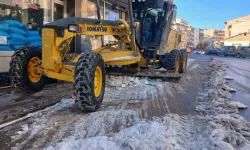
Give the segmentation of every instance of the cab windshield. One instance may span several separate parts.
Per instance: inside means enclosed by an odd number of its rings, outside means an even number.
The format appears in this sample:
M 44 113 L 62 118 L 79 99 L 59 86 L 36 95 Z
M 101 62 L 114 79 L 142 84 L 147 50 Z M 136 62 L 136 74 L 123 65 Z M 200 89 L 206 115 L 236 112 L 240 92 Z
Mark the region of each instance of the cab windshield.
M 167 22 L 171 22 L 171 16 L 173 12 L 174 11 L 169 11 L 167 7 L 162 7 L 164 8 L 150 8 L 139 10 L 141 9 L 135 10 L 134 11 L 134 17 L 141 22 L 141 30 L 142 40 L 148 45 L 159 45 L 162 35 L 163 30 L 164 32 L 165 26 L 169 23 Z

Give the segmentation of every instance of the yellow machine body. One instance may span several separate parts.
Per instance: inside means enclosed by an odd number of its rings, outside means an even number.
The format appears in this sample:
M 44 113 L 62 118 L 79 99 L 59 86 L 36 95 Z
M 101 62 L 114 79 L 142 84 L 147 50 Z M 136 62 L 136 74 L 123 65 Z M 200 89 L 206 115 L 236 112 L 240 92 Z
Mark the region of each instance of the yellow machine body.
M 85 35 L 93 35 L 98 36 L 109 35 L 113 35 L 118 41 L 108 45 L 107 45 L 97 49 L 92 50 L 92 52 L 100 53 L 106 65 L 129 65 L 137 63 L 141 66 L 145 65 L 146 60 L 140 53 L 140 51 L 137 45 L 134 45 L 131 39 L 131 32 L 128 24 L 124 21 L 118 20 L 122 24 L 117 26 L 107 25 L 106 26 L 97 24 L 79 24 L 77 25 L 81 32 L 79 33 L 69 32 L 68 29 L 64 29 L 64 37 L 57 37 L 56 29 L 50 28 L 43 28 L 42 33 L 42 64 L 40 69 L 42 70 L 43 74 L 51 78 L 65 81 L 74 82 L 74 71 L 75 67 L 69 63 L 64 63 L 64 58 L 67 57 L 70 43 L 74 36 L 78 34 Z M 125 44 L 129 45 L 130 49 L 123 49 L 112 47 L 119 44 Z M 80 54 L 75 56 L 72 60 L 72 62 L 77 62 L 79 58 Z M 132 49 L 136 46 L 136 50 Z

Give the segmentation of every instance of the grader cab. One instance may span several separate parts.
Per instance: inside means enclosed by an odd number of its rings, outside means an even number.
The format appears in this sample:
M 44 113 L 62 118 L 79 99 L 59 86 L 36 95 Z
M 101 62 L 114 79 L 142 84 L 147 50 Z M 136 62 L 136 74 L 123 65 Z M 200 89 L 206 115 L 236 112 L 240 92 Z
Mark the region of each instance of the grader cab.
M 130 17 L 128 21 L 120 19 L 115 21 L 103 20 L 100 19 L 100 12 L 98 12 L 99 19 L 93 19 L 72 17 L 59 20 L 45 25 L 42 30 L 42 50 L 38 47 L 32 47 L 28 46 L 18 49 L 12 57 L 10 64 L 10 70 L 11 80 L 14 86 L 21 91 L 30 93 L 37 92 L 43 89 L 48 79 L 55 79 L 74 83 L 76 103 L 82 111 L 91 112 L 97 110 L 101 105 L 105 91 L 106 74 L 121 75 L 129 75 L 142 77 L 163 78 L 179 78 L 179 74 L 186 69 L 187 55 L 177 49 L 165 54 L 161 44 L 164 42 L 166 43 L 170 29 L 172 17 L 175 10 L 175 6 L 169 2 L 161 0 L 146 0 L 142 1 L 122 0 L 112 2 L 114 8 L 120 5 L 125 7 Z M 95 36 L 96 39 L 106 35 L 111 35 L 117 40 L 109 44 L 103 45 L 99 48 L 95 49 L 87 49 L 83 51 L 70 48 L 72 41 L 76 35 Z M 99 10 L 99 1 L 97 0 L 97 10 Z M 160 68 L 166 68 L 163 72 Z M 119 66 L 118 68 L 113 66 Z

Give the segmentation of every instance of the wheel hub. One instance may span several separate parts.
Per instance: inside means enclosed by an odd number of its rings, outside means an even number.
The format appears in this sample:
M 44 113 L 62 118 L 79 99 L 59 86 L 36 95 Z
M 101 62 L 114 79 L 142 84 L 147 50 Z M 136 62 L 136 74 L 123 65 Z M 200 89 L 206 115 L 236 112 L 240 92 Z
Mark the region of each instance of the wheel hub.
M 28 68 L 28 76 L 31 81 L 35 83 L 39 82 L 42 76 L 37 70 L 40 65 L 40 60 L 41 62 L 40 58 L 36 57 L 34 57 L 29 61 Z
M 94 86 L 94 92 L 96 97 L 99 97 L 101 95 L 102 87 L 103 86 L 102 83 L 103 79 L 102 78 L 102 71 L 100 67 L 98 66 L 96 69 L 95 73 Z
M 177 56 L 175 67 L 175 72 L 178 72 L 180 68 L 180 58 L 181 57 Z
M 187 65 L 187 56 L 185 55 L 183 59 L 184 64 L 183 62 L 183 68 L 186 69 Z

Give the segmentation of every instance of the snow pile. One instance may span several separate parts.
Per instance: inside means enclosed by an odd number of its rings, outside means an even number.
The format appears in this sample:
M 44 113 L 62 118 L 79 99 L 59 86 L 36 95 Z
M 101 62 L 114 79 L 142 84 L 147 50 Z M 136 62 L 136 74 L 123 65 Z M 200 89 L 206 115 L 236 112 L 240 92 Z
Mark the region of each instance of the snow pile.
M 123 129 L 131 126 L 135 123 L 139 121 L 139 117 L 137 113 L 135 111 L 127 110 L 114 110 L 110 111 L 104 111 L 96 112 L 91 114 L 87 117 L 88 118 L 84 117 L 77 121 L 72 125 L 72 129 L 70 133 L 70 135 L 72 135 L 77 138 L 86 138 L 96 136 L 108 135 L 119 131 Z
M 216 137 L 216 135 L 219 139 L 223 139 L 234 146 L 244 141 L 249 142 L 245 139 L 250 137 L 250 128 L 245 119 L 238 114 L 240 109 L 247 108 L 245 105 L 238 102 L 232 101 L 232 94 L 229 92 L 237 92 L 232 88 L 231 88 L 226 85 L 225 70 L 225 64 L 218 60 L 212 59 L 210 64 L 209 73 L 210 71 L 210 76 L 207 82 L 201 88 L 196 100 L 196 110 L 205 116 L 215 116 L 215 119 L 223 123 L 222 127 L 225 129 L 217 129 L 223 133 L 213 135 Z M 224 131 L 229 129 L 229 131 Z
M 28 149 L 63 150 L 67 149 L 76 150 L 80 149 L 87 150 L 111 150 L 127 149 L 138 150 L 156 149 L 179 150 L 207 149 L 218 150 L 250 150 L 250 142 L 246 139 L 250 137 L 250 129 L 245 119 L 238 114 L 238 108 L 244 106 L 232 101 L 232 96 L 230 92 L 230 88 L 225 86 L 224 69 L 225 66 L 220 61 L 212 60 L 208 69 L 210 76 L 207 82 L 201 88 L 197 97 L 196 110 L 200 112 L 200 115 L 190 116 L 182 116 L 175 114 L 168 114 L 162 117 L 156 117 L 149 120 L 140 120 L 140 112 L 131 110 L 128 103 L 137 104 L 142 101 L 146 101 L 155 105 L 155 109 L 159 109 L 158 105 L 163 105 L 168 96 L 174 96 L 176 91 L 183 92 L 178 84 L 161 82 L 156 80 L 151 80 L 143 78 L 127 77 L 107 77 L 107 86 L 103 104 L 100 110 L 96 112 L 86 114 L 76 111 L 73 99 L 65 99 L 56 105 L 39 112 L 29 121 L 29 125 L 22 125 L 23 132 L 19 132 L 18 138 L 15 138 L 17 142 L 16 149 Z M 107 105 L 115 105 L 115 107 L 109 106 Z M 144 110 L 144 107 L 139 108 Z
M 63 140 L 73 140 L 77 139 L 111 135 L 123 129 L 131 126 L 140 121 L 138 115 L 135 111 L 127 110 L 119 110 L 103 111 L 99 111 L 89 114 L 83 115 L 82 112 L 76 113 L 69 111 L 70 107 L 73 107 L 73 105 L 67 105 L 72 103 L 72 99 L 66 99 L 58 104 L 57 107 L 51 106 L 50 110 L 43 114 L 41 113 L 34 115 L 34 118 L 30 118 L 29 125 L 25 124 L 21 125 L 26 129 L 22 131 L 18 131 L 18 135 L 15 136 L 11 139 L 15 140 L 12 142 L 19 141 L 15 146 L 16 149 L 27 149 L 27 145 L 31 149 L 40 149 L 48 146 L 53 145 Z M 24 139 L 21 143 L 20 139 Z M 64 106 L 63 110 L 62 108 L 63 104 Z M 51 111 L 56 109 L 56 111 Z
M 162 118 L 157 118 L 151 121 L 141 121 L 133 126 L 122 130 L 121 131 L 110 136 L 99 136 L 87 138 L 68 138 L 58 143 L 54 146 L 50 146 L 44 149 L 47 150 L 60 150 L 67 149 L 76 150 L 80 149 L 89 150 L 95 150 L 102 149 L 106 150 L 113 149 L 119 150 L 120 149 L 146 150 L 153 149 L 172 149 L 176 150 L 199 149 L 207 149 L 230 150 L 239 149 L 246 150 L 250 148 L 250 144 L 243 136 L 238 133 L 227 128 L 228 123 L 212 117 L 186 116 L 181 117 L 177 115 L 170 114 Z
M 17 132 L 17 135 L 11 137 L 13 141 L 14 142 L 24 138 L 28 141 L 31 138 L 40 132 L 44 132 L 44 130 L 49 130 L 48 126 L 47 128 L 47 123 L 51 118 L 51 116 L 56 115 L 58 112 L 66 109 L 66 110 L 74 105 L 74 101 L 72 97 L 71 99 L 63 99 L 58 103 L 53 106 L 49 107 L 48 107 L 45 109 L 37 112 L 31 113 L 27 115 L 29 119 L 28 120 L 29 124 L 21 124 L 22 130 Z M 26 137 L 28 133 L 29 137 Z M 19 145 L 18 143 L 17 146 Z
M 224 64 L 220 61 L 219 61 L 212 59 L 210 65 L 209 69 L 210 75 L 208 81 L 201 87 L 198 95 L 196 99 L 196 110 L 206 115 L 215 115 L 222 114 L 235 113 L 239 113 L 239 103 L 236 103 L 232 101 L 232 94 L 229 92 L 235 92 L 236 90 L 227 86 L 226 84 L 225 73 L 224 68 L 225 70 L 225 64 Z

